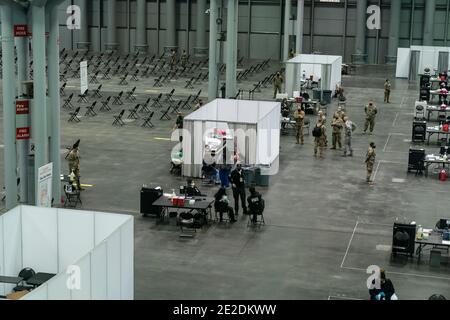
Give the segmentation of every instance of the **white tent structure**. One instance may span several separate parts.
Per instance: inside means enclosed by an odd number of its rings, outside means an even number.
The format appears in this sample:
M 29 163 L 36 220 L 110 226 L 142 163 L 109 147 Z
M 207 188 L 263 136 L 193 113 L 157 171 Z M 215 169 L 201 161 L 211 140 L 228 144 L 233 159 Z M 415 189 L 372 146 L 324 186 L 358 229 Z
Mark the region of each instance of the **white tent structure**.
M 3 214 L 0 218 L 0 275 L 16 277 L 23 268 L 29 267 L 38 272 L 57 274 L 51 279 L 21 298 L 23 300 L 132 300 L 134 296 L 134 223 L 133 216 L 118 214 L 86 211 L 25 206 L 19 206 Z M 0 295 L 6 296 L 11 293 L 14 285 L 6 284 L 0 284 Z
M 341 84 L 342 76 L 342 57 L 338 56 L 305 54 L 301 54 L 287 61 L 286 62 L 286 92 L 290 98 L 292 97 L 294 91 L 300 91 L 302 77 L 304 73 L 308 79 L 312 76 L 315 81 L 321 79 L 321 90 L 331 90 L 333 94 L 335 91 L 336 85 Z
M 412 46 L 409 48 L 398 48 L 397 58 L 396 73 L 396 78 L 404 78 L 415 79 L 418 74 L 422 74 L 425 68 L 429 68 L 431 71 L 436 68 L 439 72 L 448 71 L 450 64 L 450 47 L 418 46 Z
M 226 99 L 216 99 L 184 118 L 183 149 L 183 175 L 191 177 L 201 177 L 201 168 L 206 151 L 206 146 L 212 138 L 226 139 L 226 150 L 229 156 L 225 159 L 228 165 L 233 163 L 232 157 L 235 151 L 239 158 L 239 162 L 244 165 L 264 166 L 266 174 L 271 174 L 278 169 L 278 163 L 280 143 L 280 102 L 251 101 Z M 223 155 L 217 158 L 217 163 L 222 164 Z M 220 136 L 215 133 L 222 132 Z M 273 171 L 266 168 L 271 167 Z

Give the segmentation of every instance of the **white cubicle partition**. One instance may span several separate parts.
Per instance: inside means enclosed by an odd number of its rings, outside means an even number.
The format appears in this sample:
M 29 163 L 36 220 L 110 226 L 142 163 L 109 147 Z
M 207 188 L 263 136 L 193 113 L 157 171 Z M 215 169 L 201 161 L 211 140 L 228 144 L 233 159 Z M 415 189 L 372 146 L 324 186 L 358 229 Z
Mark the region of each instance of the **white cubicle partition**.
M 410 67 L 411 55 L 412 51 L 419 51 L 419 59 L 417 69 L 419 73 L 423 73 L 425 68 L 429 68 L 431 71 L 435 68 L 438 68 L 439 60 L 439 52 L 450 52 L 450 47 L 420 46 L 412 46 L 409 48 L 399 48 L 397 54 L 396 77 L 399 78 L 409 78 L 411 66 Z M 450 57 L 446 64 L 450 65 Z M 448 71 L 446 70 L 438 70 L 441 71 Z
M 125 215 L 94 212 L 20 206 L 0 216 L 0 275 L 11 276 L 17 276 L 21 269 L 25 267 L 31 267 L 37 272 L 56 273 L 55 277 L 22 298 L 24 300 L 35 299 L 134 299 L 134 252 L 133 217 Z M 0 294 L 4 295 L 11 292 L 13 286 L 0 285 Z

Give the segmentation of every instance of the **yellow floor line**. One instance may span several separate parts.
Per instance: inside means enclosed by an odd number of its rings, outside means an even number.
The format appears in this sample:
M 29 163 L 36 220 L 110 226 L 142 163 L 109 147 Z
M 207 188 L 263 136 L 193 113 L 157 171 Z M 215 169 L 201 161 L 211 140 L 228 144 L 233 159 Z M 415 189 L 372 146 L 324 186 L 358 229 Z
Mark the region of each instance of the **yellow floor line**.
M 81 187 L 93 187 L 96 185 L 86 184 L 81 184 Z

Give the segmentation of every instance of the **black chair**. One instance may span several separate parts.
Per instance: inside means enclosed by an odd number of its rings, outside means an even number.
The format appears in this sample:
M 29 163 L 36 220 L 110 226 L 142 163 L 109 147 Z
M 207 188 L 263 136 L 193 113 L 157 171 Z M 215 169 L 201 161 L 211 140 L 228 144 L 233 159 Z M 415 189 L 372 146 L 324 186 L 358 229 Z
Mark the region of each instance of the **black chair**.
M 161 113 L 162 111 L 162 115 L 160 119 L 160 120 L 167 119 L 167 120 L 171 120 L 171 119 L 169 115 L 169 114 L 171 107 L 170 104 L 166 110 L 162 110 Z
M 172 113 L 176 113 L 180 112 L 180 109 L 183 103 L 183 100 L 179 100 L 178 103 L 173 105 L 172 108 Z
M 124 92 L 122 91 L 115 97 L 114 98 L 113 105 L 123 105 L 123 101 L 121 100 Z
M 75 208 L 79 202 L 82 206 L 81 195 L 81 193 L 79 189 L 75 188 L 71 185 L 65 185 L 64 188 L 65 198 L 64 205 L 62 206 L 66 207 Z
M 139 119 L 138 111 L 140 107 L 140 104 L 137 104 L 134 108 L 130 109 L 129 110 L 130 113 L 129 114 L 127 118 L 130 119 Z
M 186 229 L 194 233 L 196 233 L 195 222 L 195 220 L 193 214 L 189 212 L 181 212 L 178 218 L 178 225 L 180 226 L 180 230 L 181 232 L 180 236 L 190 236 L 194 235 L 192 233 L 188 234 L 186 231 Z
M 190 79 L 186 81 L 186 85 L 183 87 L 186 88 L 194 89 L 193 84 L 193 83 L 195 79 L 195 77 L 194 77 L 190 78 Z
M 110 68 L 106 68 L 106 69 L 103 73 L 103 78 L 109 80 L 111 79 L 110 72 L 111 72 L 111 68 L 109 67 Z
M 141 111 L 140 109 L 141 114 L 143 112 L 147 113 L 150 112 L 149 107 L 148 109 L 151 99 L 151 97 L 149 97 L 144 104 L 141 105 Z
M 136 70 L 134 74 L 132 75 L 131 79 L 134 81 L 139 81 L 138 77 L 139 71 L 140 70 Z
M 113 126 L 118 125 L 122 126 L 126 123 L 123 122 L 122 118 L 125 112 L 125 109 L 123 109 L 118 115 L 114 115 L 114 120 L 112 124 Z
M 229 208 L 228 204 L 222 201 L 216 201 L 214 202 L 215 216 L 215 220 L 221 222 L 230 222 L 231 220 L 229 214 Z M 227 214 L 225 218 L 224 215 L 224 214 Z
M 101 106 L 100 111 L 109 111 L 112 109 L 109 107 L 109 103 L 112 97 L 110 96 L 104 101 L 102 101 L 102 108 Z
M 100 72 L 101 71 L 96 71 L 91 77 L 90 82 L 93 83 L 98 84 L 99 82 L 97 78 Z
M 136 87 L 135 87 L 130 91 L 128 91 L 126 96 L 125 100 L 133 102 L 134 101 L 136 101 L 136 98 L 134 96 L 135 90 L 136 92 Z
M 254 204 L 256 205 L 249 204 L 249 211 L 247 227 L 252 226 L 256 226 L 261 227 L 261 225 L 265 225 L 264 214 L 263 216 L 264 208 L 265 204 L 264 199 L 261 198 L 259 201 L 261 202 L 261 205 Z M 253 217 L 255 213 L 256 215 L 256 221 L 253 221 Z M 256 201 L 256 197 L 255 200 L 253 201 Z
M 180 109 L 191 109 L 191 107 L 189 103 L 192 97 L 192 95 L 189 95 L 188 97 L 181 106 Z
M 61 96 L 65 96 L 65 89 L 67 85 L 67 84 L 65 81 L 62 86 L 60 88 L 60 94 Z
M 149 127 L 153 128 L 154 126 L 151 121 L 154 114 L 154 112 L 152 112 L 145 118 L 144 119 L 144 123 L 143 121 L 142 127 Z
M 192 103 L 196 103 L 195 104 L 200 102 L 200 95 L 202 90 L 199 90 L 197 94 L 193 97 L 192 102 Z
M 80 118 L 79 120 L 78 116 L 80 109 L 80 107 L 77 107 L 74 112 L 71 112 L 69 113 L 70 117 L 68 121 L 69 122 L 80 122 Z
M 159 76 L 158 78 L 154 80 L 153 88 L 154 87 L 161 87 L 163 86 L 161 82 L 162 82 L 162 76 Z
M 19 285 L 13 288 L 13 291 L 16 292 L 25 291 L 29 291 L 34 289 L 34 286 L 28 285 L 26 282 L 36 274 L 34 270 L 31 268 L 24 268 L 19 272 L 18 277 L 22 278 L 23 279 Z
M 129 74 L 127 73 L 126 73 L 121 77 L 120 78 L 119 85 L 128 85 L 128 84 L 127 80 L 126 80 Z
M 72 93 L 71 93 L 68 98 L 64 100 L 64 104 L 63 104 L 62 108 L 73 109 L 74 106 L 73 106 L 71 102 L 73 98 L 74 94 Z
M 161 101 L 162 97 L 162 93 L 161 93 L 155 98 L 153 98 L 153 102 L 151 106 L 150 107 L 150 108 L 157 107 L 162 107 Z
M 171 104 L 174 102 L 173 97 L 175 90 L 176 89 L 172 89 L 169 93 L 166 94 L 166 97 L 165 102 L 167 102 Z
M 100 92 L 102 88 L 102 84 L 100 84 L 97 89 L 96 88 L 93 92 L 93 95 L 91 96 L 101 98 L 102 96 Z
M 88 98 L 89 89 L 86 89 L 83 93 L 78 95 L 79 99 L 78 98 L 78 103 L 84 102 L 85 103 L 89 103 Z
M 91 105 L 87 107 L 87 112 L 86 110 L 85 116 L 96 116 L 97 114 L 94 109 L 97 103 L 97 101 L 94 101 Z

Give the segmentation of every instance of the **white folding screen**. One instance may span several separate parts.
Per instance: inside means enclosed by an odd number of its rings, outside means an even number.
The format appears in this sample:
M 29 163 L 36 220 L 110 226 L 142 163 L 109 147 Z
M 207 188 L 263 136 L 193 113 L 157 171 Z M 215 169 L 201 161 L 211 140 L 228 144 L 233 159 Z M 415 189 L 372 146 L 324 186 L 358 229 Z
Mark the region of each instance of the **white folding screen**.
M 20 207 L 16 207 L 13 211 L 3 216 L 3 247 L 4 267 L 1 274 L 11 276 L 18 276 L 18 270 L 22 270 L 22 239 L 21 216 L 21 211 Z M 5 292 L 9 292 L 13 289 L 14 285 L 4 285 Z

